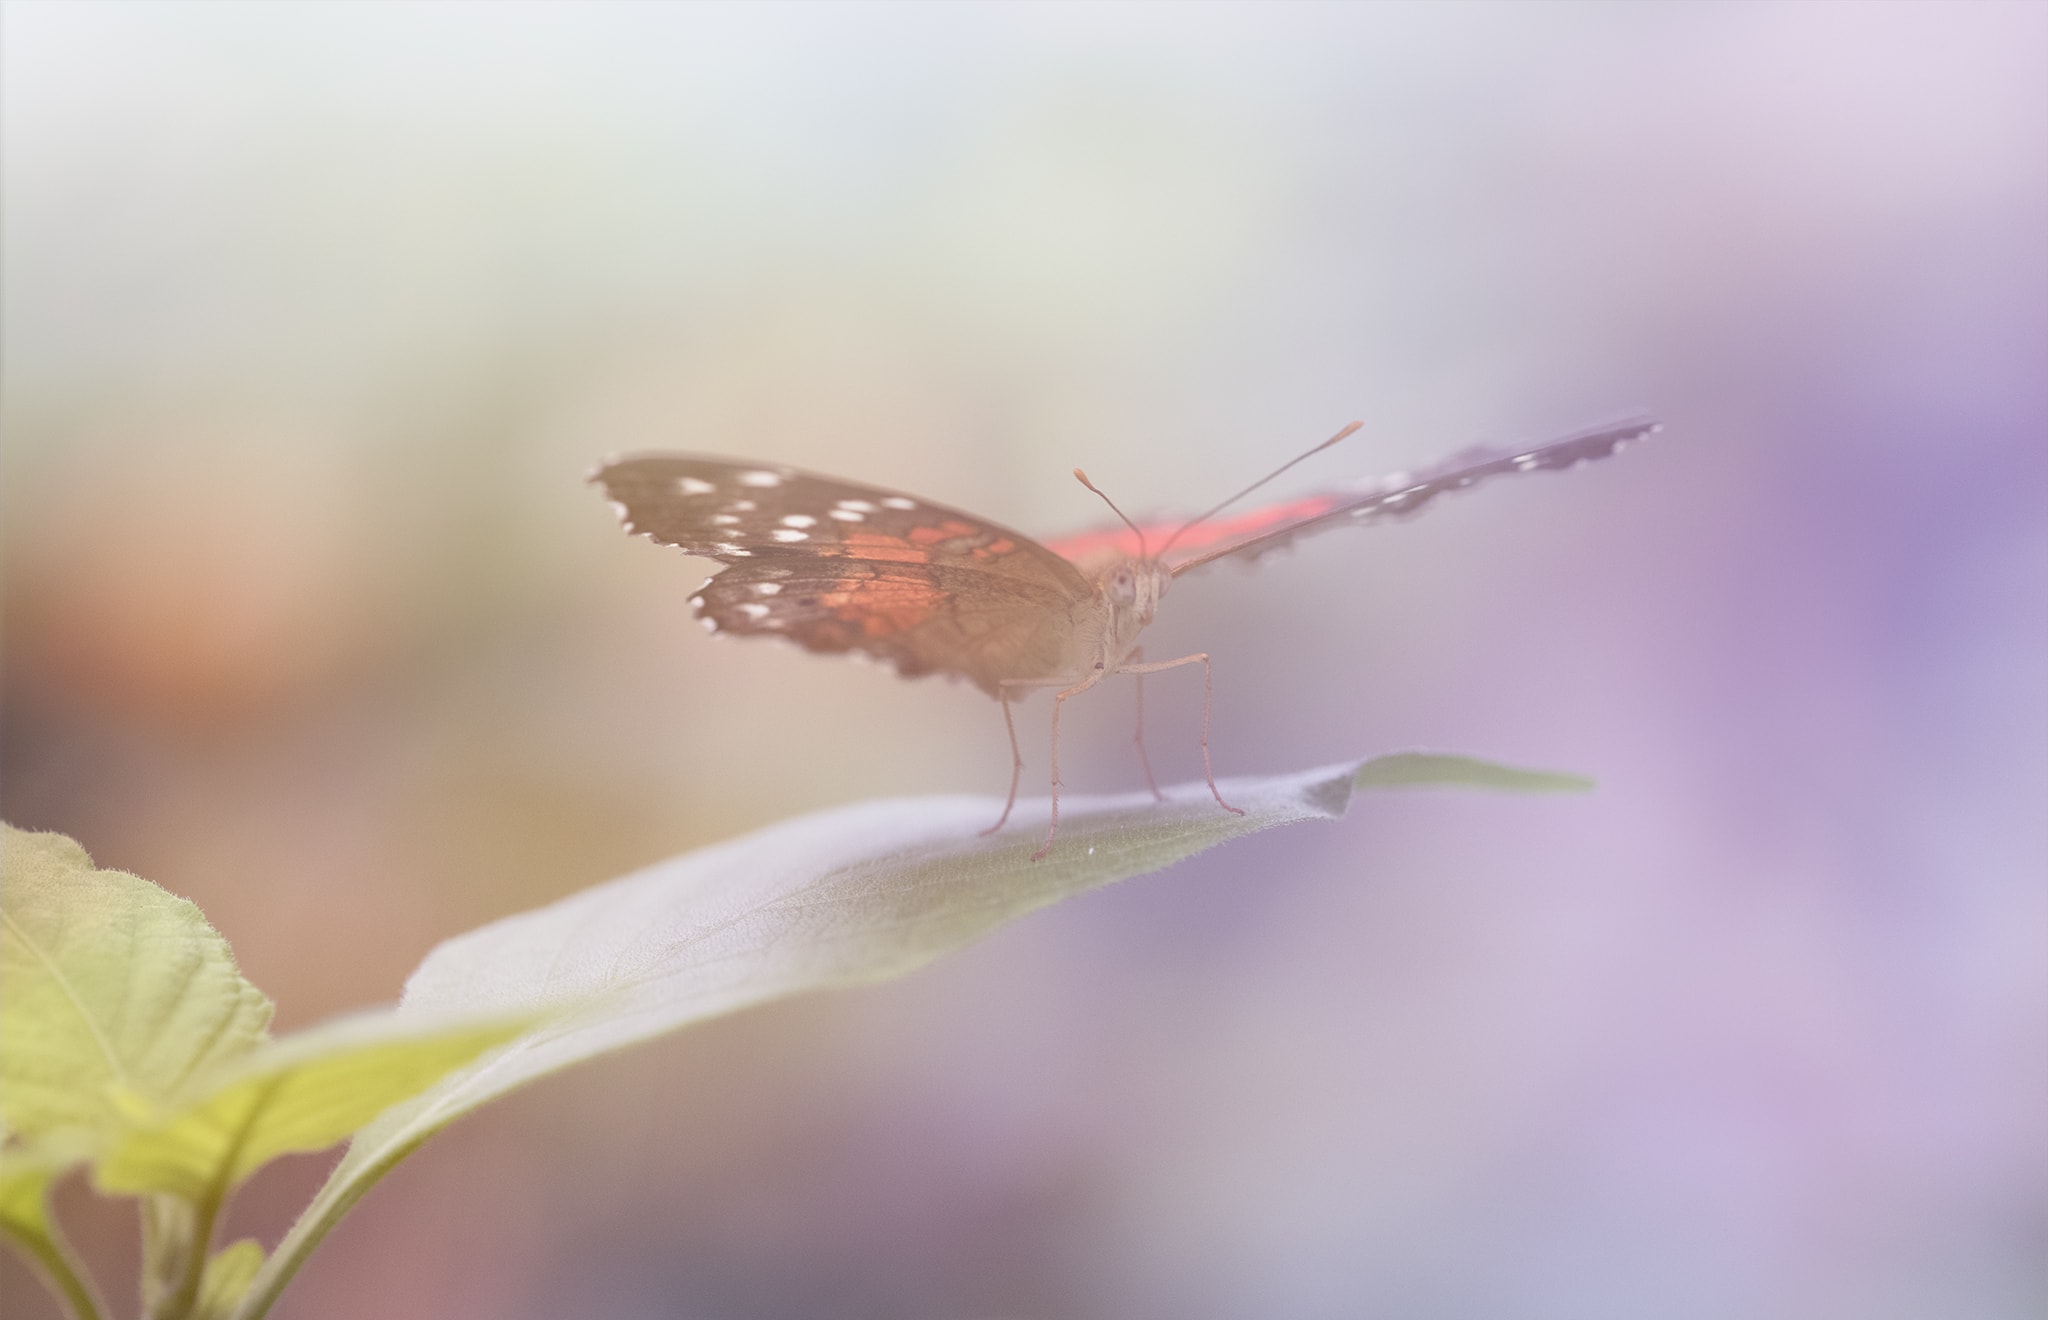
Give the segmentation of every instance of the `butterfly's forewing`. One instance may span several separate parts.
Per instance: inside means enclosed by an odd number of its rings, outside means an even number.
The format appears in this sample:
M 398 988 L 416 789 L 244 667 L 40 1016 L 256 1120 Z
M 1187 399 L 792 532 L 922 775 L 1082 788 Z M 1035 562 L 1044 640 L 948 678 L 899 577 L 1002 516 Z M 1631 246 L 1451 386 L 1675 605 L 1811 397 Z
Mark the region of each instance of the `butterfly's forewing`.
M 1609 455 L 1659 429 L 1659 423 L 1640 419 L 1616 426 L 1601 428 L 1531 448 L 1503 450 L 1470 449 L 1426 469 L 1385 477 L 1366 489 L 1326 493 L 1244 516 L 1245 529 L 1236 538 L 1201 536 L 1211 544 L 1172 566 L 1175 576 L 1218 559 L 1236 557 L 1250 559 L 1292 543 L 1296 538 L 1330 528 L 1412 515 L 1446 492 L 1466 488 L 1497 475 L 1568 468 Z
M 1209 548 L 1239 544 L 1272 530 L 1304 522 L 1357 497 L 1356 490 L 1317 493 L 1281 504 L 1266 506 L 1238 514 L 1211 518 L 1174 540 L 1174 549 L 1197 553 Z M 1185 519 L 1138 522 L 1143 534 L 1142 548 L 1139 534 L 1121 523 L 1046 541 L 1046 548 L 1078 564 L 1091 564 L 1113 555 L 1135 557 L 1146 551 L 1156 553 L 1183 527 Z
M 960 674 L 993 694 L 1000 679 L 1044 677 L 1062 671 L 1074 630 L 1074 610 L 1092 599 L 1092 588 L 1073 565 L 1024 536 L 958 511 L 882 489 L 777 466 L 679 454 L 648 454 L 615 459 L 593 474 L 631 532 L 728 565 L 691 598 L 699 616 L 717 633 L 782 636 L 818 652 L 862 651 L 891 662 L 907 677 L 936 672 Z

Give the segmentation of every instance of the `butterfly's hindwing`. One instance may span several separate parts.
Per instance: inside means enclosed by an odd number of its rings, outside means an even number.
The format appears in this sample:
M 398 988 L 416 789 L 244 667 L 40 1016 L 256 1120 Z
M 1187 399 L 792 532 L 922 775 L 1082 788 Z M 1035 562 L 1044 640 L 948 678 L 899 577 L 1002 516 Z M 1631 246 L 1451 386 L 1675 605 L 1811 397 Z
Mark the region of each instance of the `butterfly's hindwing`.
M 881 489 L 780 467 L 693 456 L 660 454 L 624 458 L 605 465 L 593 477 L 618 507 L 629 531 L 730 565 L 693 598 L 699 614 L 716 632 L 782 636 L 817 652 L 862 651 L 891 662 L 904 674 L 959 673 L 994 694 L 1003 678 L 1041 677 L 1061 670 L 1073 632 L 1073 608 L 1094 593 L 1073 565 L 1028 538 L 958 511 Z
M 1070 601 L 1054 590 L 1010 580 L 990 591 L 986 573 L 943 564 L 910 565 L 883 561 L 822 557 L 811 561 L 781 558 L 734 566 L 716 575 L 692 598 L 699 616 L 717 633 L 780 636 L 819 652 L 861 651 L 891 663 L 906 678 L 940 671 L 961 674 L 995 696 L 1001 679 L 1042 676 L 1059 671 L 1073 627 Z

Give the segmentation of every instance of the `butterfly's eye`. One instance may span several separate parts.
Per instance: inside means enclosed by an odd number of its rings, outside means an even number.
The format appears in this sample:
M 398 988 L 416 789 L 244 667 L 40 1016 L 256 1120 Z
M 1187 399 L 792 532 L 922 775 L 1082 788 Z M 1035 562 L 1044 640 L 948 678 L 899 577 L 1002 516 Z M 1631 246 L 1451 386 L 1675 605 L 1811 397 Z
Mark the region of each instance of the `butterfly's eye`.
M 1107 593 L 1114 604 L 1126 606 L 1133 604 L 1136 599 L 1136 576 L 1128 566 L 1119 566 L 1112 573 L 1107 583 Z

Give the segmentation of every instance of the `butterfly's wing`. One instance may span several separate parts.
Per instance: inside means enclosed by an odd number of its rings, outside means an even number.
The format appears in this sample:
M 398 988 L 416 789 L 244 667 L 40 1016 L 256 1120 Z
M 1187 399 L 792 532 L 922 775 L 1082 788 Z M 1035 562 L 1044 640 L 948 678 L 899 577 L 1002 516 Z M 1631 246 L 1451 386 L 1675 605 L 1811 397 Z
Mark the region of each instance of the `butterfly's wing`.
M 964 676 L 995 696 L 1000 680 L 1058 676 L 1069 663 L 1077 611 L 1093 602 L 1093 589 L 1073 565 L 1027 537 L 962 512 L 886 490 L 779 466 L 681 454 L 643 454 L 611 460 L 591 475 L 618 510 L 627 530 L 727 565 L 690 600 L 713 632 L 784 637 L 816 652 L 860 651 L 890 662 L 906 677 L 940 672 Z
M 1466 488 L 1497 475 L 1568 468 L 1609 455 L 1659 430 L 1659 423 L 1639 418 L 1620 425 L 1600 428 L 1534 447 L 1502 450 L 1469 449 L 1431 467 L 1381 478 L 1367 486 L 1323 493 L 1198 528 L 1178 541 L 1196 552 L 1173 565 L 1174 576 L 1223 558 L 1252 559 L 1290 544 L 1300 537 L 1334 527 L 1412 515 L 1446 492 Z
M 1206 521 L 1174 541 L 1174 549 L 1194 552 L 1248 541 L 1272 530 L 1302 523 L 1357 497 L 1359 490 L 1349 488 L 1309 495 L 1290 501 Z M 1139 520 L 1143 536 L 1142 549 L 1138 533 L 1121 523 L 1045 541 L 1046 548 L 1079 565 L 1092 565 L 1113 556 L 1136 557 L 1144 550 L 1156 553 L 1186 523 L 1184 519 Z

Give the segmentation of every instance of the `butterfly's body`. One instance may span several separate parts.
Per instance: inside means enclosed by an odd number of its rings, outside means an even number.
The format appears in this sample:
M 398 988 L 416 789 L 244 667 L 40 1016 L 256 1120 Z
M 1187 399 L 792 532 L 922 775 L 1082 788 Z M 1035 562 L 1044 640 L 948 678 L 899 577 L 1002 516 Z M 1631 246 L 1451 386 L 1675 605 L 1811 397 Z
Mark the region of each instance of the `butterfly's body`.
M 970 680 L 1001 702 L 1013 749 L 1012 805 L 1020 766 L 1009 703 L 1036 688 L 1053 688 L 1053 835 L 1057 828 L 1059 712 L 1064 701 L 1113 675 L 1150 673 L 1199 662 L 1208 671 L 1206 653 L 1146 664 L 1138 641 L 1177 575 L 1223 557 L 1251 558 L 1321 527 L 1414 512 L 1436 496 L 1501 472 L 1561 468 L 1608 454 L 1657 428 L 1635 421 L 1523 451 L 1470 453 L 1422 473 L 1399 475 L 1369 488 L 1324 493 L 1220 523 L 1206 515 L 1173 531 L 1159 527 L 1160 552 L 1138 525 L 1046 545 L 977 517 L 894 492 L 780 466 L 684 454 L 646 454 L 613 459 L 594 474 L 631 532 L 726 564 L 690 600 L 714 634 L 781 636 L 815 652 L 862 652 L 892 664 L 905 677 L 942 672 Z M 1184 541 L 1189 557 L 1169 564 L 1167 550 Z M 1205 697 L 1203 751 L 1207 765 L 1208 704 Z

